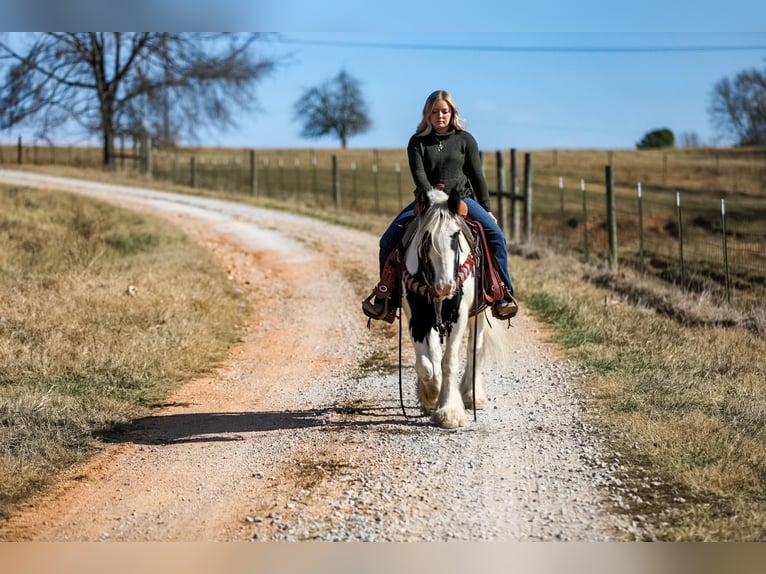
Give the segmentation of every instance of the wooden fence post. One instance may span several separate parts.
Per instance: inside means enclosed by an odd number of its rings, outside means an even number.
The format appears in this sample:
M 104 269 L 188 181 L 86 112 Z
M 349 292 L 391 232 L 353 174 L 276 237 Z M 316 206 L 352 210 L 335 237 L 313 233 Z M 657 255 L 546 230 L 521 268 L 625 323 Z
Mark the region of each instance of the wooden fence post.
M 524 162 L 524 216 L 524 243 L 528 243 L 530 241 L 532 233 L 532 160 L 531 153 L 525 153 Z
M 516 149 L 510 149 L 511 177 L 510 188 L 511 200 L 511 211 L 510 215 L 511 235 L 513 242 L 520 243 L 521 238 L 521 216 L 520 201 L 521 197 L 519 193 L 518 184 L 518 170 Z
M 258 176 L 256 158 L 256 153 L 254 149 L 249 150 L 250 174 L 249 180 L 250 194 L 256 196 L 258 193 Z
M 193 155 L 190 159 L 190 184 L 192 188 L 196 188 L 197 184 L 196 160 Z
M 608 228 L 608 261 L 609 269 L 613 271 L 617 269 L 618 264 L 617 245 L 617 228 L 615 202 L 614 179 L 612 164 L 605 166 L 606 188 L 607 230 Z
M 332 179 L 333 191 L 335 207 L 339 209 L 341 206 L 341 193 L 340 178 L 338 166 L 338 159 L 337 155 L 332 155 Z
M 17 152 L 17 161 L 18 165 L 22 165 L 23 163 L 23 155 L 22 144 L 22 140 L 21 136 L 18 137 Z
M 496 151 L 496 170 L 497 192 L 497 207 L 496 211 L 497 215 L 497 223 L 504 234 L 506 231 L 505 227 L 504 208 L 504 196 L 506 187 L 505 182 L 504 156 L 502 151 Z

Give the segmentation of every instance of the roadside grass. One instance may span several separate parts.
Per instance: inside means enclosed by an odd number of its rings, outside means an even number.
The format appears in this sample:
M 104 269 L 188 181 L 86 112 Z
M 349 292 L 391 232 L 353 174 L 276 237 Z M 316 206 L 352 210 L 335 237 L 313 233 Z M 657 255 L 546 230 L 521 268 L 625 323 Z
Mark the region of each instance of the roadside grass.
M 67 193 L 0 186 L 0 485 L 0 516 L 7 516 L 14 506 L 45 485 L 62 469 L 91 455 L 99 446 L 93 434 L 146 413 L 153 406 L 160 404 L 174 385 L 211 370 L 238 338 L 247 310 L 242 298 L 204 248 L 192 244 L 181 232 L 164 221 Z M 135 287 L 135 295 L 127 295 L 128 286 Z
M 547 254 L 540 260 L 518 256 L 511 258 L 519 295 L 529 310 L 551 326 L 551 339 L 564 346 L 581 367 L 578 383 L 590 402 L 590 422 L 600 428 L 627 470 L 621 489 L 626 503 L 621 510 L 637 518 L 646 539 L 666 541 L 760 541 L 766 538 L 766 364 L 765 318 L 762 309 L 744 317 L 741 311 L 717 306 L 704 297 L 692 298 L 626 272 L 612 274 L 613 281 L 604 281 L 609 272 L 584 266 L 574 260 Z M 638 296 L 615 288 L 615 284 L 636 285 Z

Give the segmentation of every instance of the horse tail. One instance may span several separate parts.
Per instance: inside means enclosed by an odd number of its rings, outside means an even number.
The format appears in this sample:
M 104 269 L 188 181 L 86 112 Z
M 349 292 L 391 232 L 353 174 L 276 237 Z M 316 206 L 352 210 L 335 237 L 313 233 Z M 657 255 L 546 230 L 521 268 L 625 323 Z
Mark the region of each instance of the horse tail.
M 483 332 L 483 360 L 485 365 L 493 365 L 498 366 L 507 364 L 510 359 L 510 347 L 508 343 L 508 330 L 505 326 L 505 322 L 494 319 L 489 311 L 484 311 L 478 315 L 478 321 L 485 321 Z

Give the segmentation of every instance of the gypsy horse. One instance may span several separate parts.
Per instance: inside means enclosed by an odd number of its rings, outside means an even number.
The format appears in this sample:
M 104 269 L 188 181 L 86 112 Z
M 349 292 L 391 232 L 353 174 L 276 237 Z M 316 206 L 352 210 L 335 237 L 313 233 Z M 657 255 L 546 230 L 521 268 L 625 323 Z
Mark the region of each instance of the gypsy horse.
M 458 212 L 461 202 L 458 192 L 449 195 L 439 190 L 433 189 L 418 195 L 416 206 L 417 220 L 414 234 L 405 249 L 402 277 L 402 305 L 409 322 L 409 330 L 414 346 L 418 401 L 423 412 L 431 416 L 431 422 L 443 428 L 458 428 L 467 424 L 466 408 L 482 408 L 487 401 L 481 369 L 485 354 L 485 329 L 489 320 L 482 314 L 469 320 L 477 289 L 473 254 L 469 244 L 469 235 L 462 217 Z M 461 347 L 465 332 L 469 332 L 464 373 L 458 386 Z M 501 330 L 490 328 L 487 339 L 492 338 L 492 334 Z

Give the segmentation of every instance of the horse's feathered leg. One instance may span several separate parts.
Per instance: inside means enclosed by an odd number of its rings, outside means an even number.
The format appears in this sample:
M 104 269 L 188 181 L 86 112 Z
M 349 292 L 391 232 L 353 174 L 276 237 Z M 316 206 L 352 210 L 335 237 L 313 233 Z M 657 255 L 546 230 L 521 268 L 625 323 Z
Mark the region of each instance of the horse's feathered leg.
M 433 422 L 443 428 L 458 428 L 467 424 L 467 418 L 458 386 L 458 373 L 460 364 L 459 357 L 459 350 L 467 325 L 467 313 L 462 313 L 446 339 L 445 351 L 442 360 L 442 382 L 437 407 L 431 417 Z

